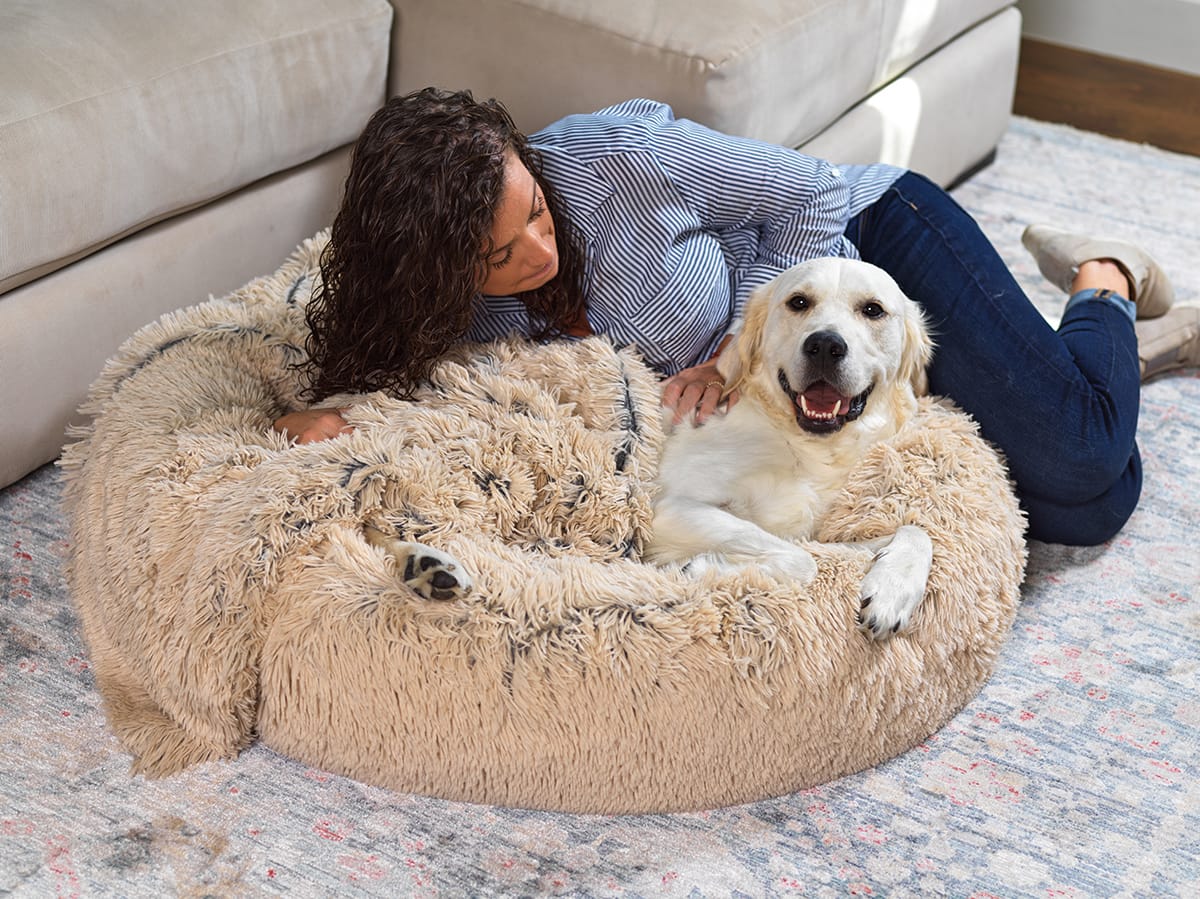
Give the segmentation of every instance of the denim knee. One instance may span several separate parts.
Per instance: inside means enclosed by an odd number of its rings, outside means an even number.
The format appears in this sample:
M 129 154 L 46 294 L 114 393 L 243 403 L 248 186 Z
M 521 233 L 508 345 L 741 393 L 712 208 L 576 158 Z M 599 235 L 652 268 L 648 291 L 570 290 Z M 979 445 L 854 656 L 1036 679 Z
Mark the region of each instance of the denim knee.
M 1128 458 L 1120 475 L 1101 492 L 1079 502 L 1068 502 L 1057 496 L 1050 498 L 1018 490 L 1020 502 L 1028 517 L 1028 537 L 1041 541 L 1079 546 L 1091 546 L 1105 543 L 1116 535 L 1132 515 L 1139 501 L 1142 485 L 1142 469 L 1140 456 L 1135 445 L 1132 457 Z
M 1086 507 L 1057 506 L 1032 499 L 1023 498 L 1021 504 L 1028 517 L 1028 538 L 1044 542 L 1075 546 L 1094 546 L 1106 543 L 1118 534 L 1131 516 L 1137 504 L 1136 495 L 1131 502 L 1126 497 L 1118 501 L 1090 504 Z
M 1125 474 L 1131 460 L 1128 451 L 1109 442 L 1089 441 L 1086 447 L 1077 447 L 1055 459 L 1054 464 L 1034 477 L 1018 478 L 1018 486 L 1048 501 L 1066 507 L 1082 506 L 1103 498 Z

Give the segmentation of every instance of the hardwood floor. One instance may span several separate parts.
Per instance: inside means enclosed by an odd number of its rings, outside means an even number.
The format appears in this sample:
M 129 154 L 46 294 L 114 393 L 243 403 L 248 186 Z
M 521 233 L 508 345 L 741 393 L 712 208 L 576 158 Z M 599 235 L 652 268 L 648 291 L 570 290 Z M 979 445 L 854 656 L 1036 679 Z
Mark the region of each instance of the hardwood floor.
M 1136 142 L 1147 143 L 1168 150 L 1200 156 L 1200 77 L 1091 53 L 1023 37 L 1013 112 L 1035 119 L 1068 124 L 1081 129 Z

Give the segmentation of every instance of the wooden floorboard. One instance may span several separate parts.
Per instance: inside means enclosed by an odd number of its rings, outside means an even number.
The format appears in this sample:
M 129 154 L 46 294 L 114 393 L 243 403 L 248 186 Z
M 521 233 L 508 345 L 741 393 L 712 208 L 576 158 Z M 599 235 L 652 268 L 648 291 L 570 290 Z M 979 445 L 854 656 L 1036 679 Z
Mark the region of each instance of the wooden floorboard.
M 1022 39 L 1014 108 L 1016 114 L 1044 121 L 1064 123 L 1078 128 L 1173 151 L 1200 156 L 1200 77 L 1026 38 Z

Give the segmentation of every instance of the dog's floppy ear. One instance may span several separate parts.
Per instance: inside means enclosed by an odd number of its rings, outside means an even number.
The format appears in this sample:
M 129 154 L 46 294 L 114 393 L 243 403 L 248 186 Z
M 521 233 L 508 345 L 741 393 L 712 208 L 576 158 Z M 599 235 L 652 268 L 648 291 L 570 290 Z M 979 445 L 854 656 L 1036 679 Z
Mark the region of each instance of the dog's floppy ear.
M 914 394 L 918 396 L 925 395 L 928 391 L 927 368 L 933 357 L 934 344 L 930 336 L 920 306 L 910 299 L 906 298 L 906 311 L 904 325 L 904 337 L 898 377 L 903 381 L 911 384 Z
M 754 360 L 760 357 L 766 319 L 769 309 L 767 284 L 752 292 L 745 304 L 740 324 L 733 338 L 722 351 L 717 362 L 717 370 L 726 383 L 725 392 L 738 388 L 753 369 Z

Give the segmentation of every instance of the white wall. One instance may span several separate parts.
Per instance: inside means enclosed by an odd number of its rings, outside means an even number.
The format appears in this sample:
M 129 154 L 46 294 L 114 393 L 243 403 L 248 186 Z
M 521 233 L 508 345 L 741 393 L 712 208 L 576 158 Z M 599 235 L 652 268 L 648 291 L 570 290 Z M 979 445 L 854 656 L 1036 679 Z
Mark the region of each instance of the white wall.
M 1023 34 L 1028 37 L 1092 52 L 1192 74 L 1200 76 L 1200 0 L 1018 0 L 1017 5 L 1024 19 Z

